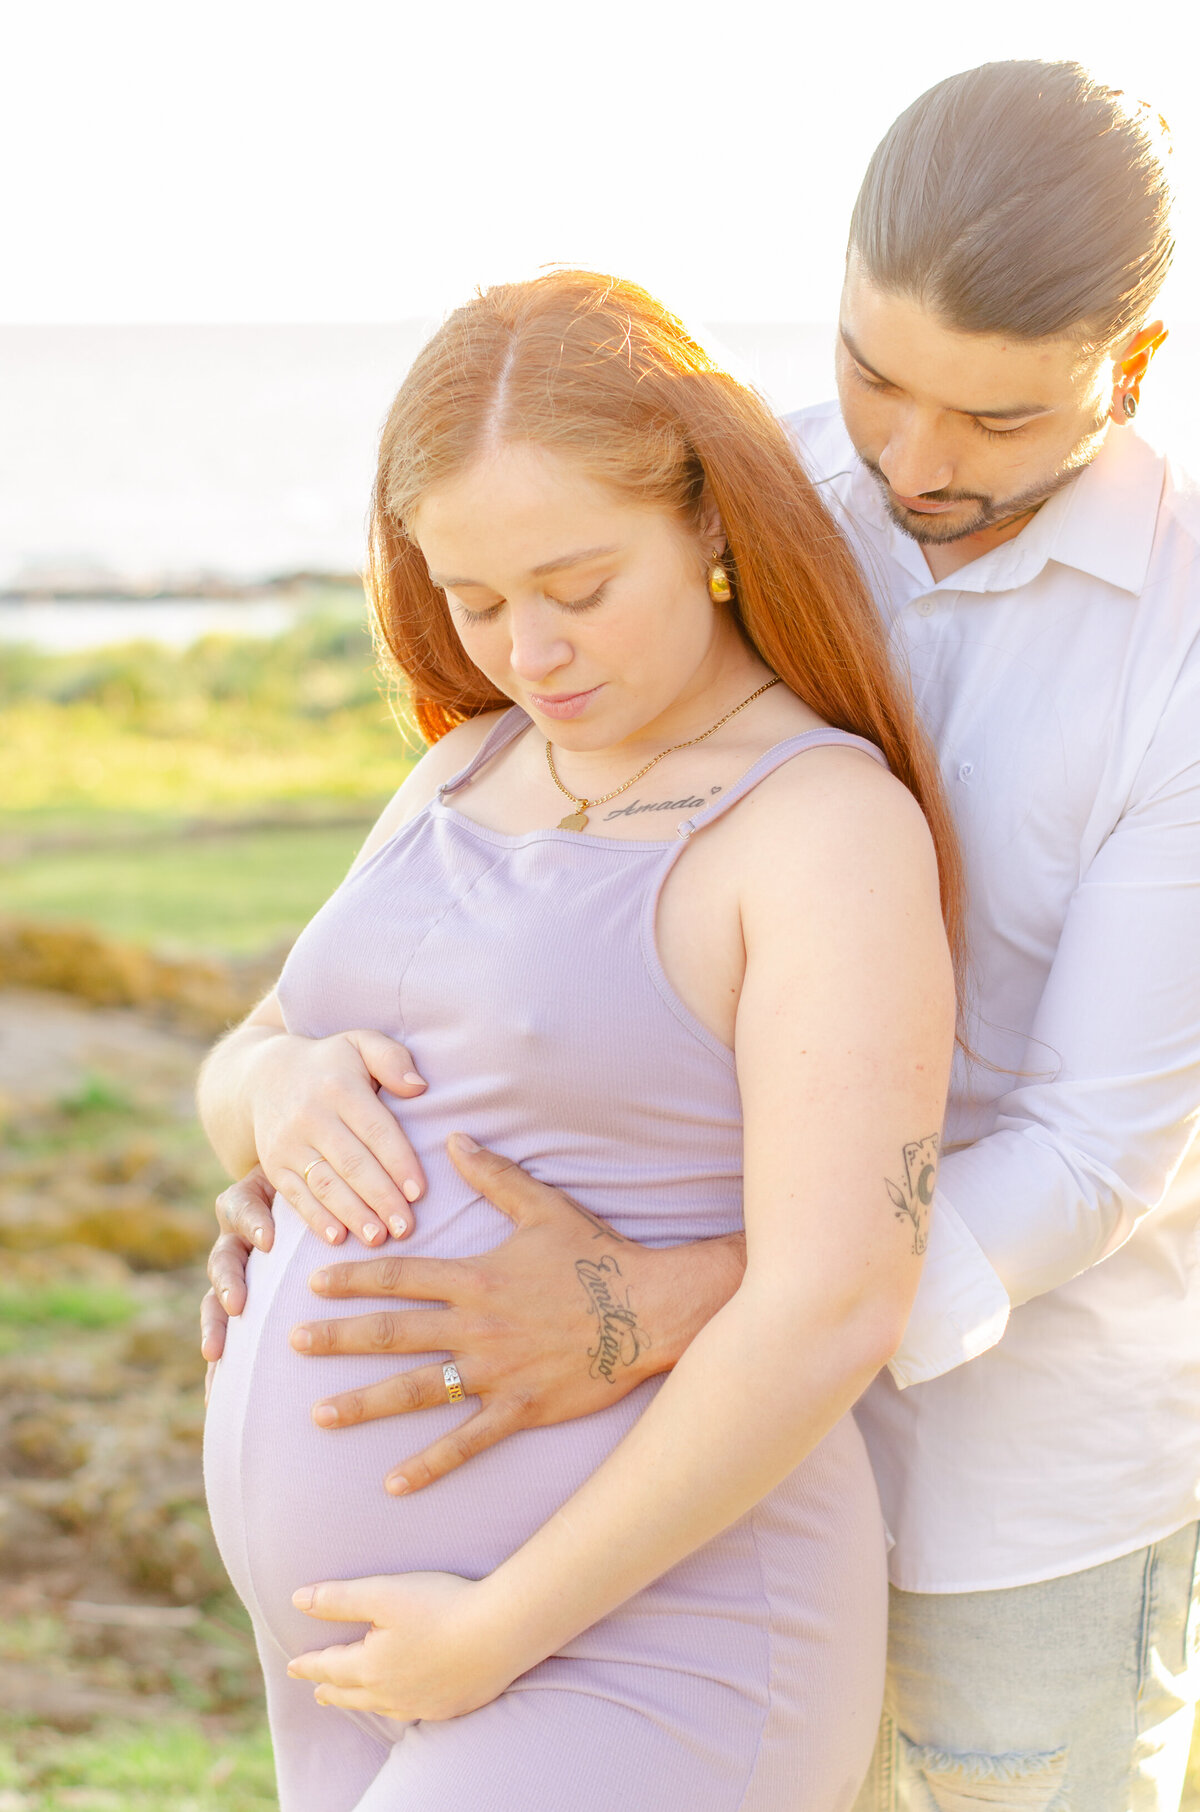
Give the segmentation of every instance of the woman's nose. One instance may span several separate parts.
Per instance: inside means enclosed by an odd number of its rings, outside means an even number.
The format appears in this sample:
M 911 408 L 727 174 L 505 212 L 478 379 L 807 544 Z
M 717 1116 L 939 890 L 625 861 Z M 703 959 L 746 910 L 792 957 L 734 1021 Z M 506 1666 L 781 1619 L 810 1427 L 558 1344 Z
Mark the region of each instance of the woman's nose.
M 953 464 L 938 443 L 938 432 L 935 424 L 922 421 L 914 412 L 894 423 L 886 446 L 879 457 L 878 464 L 893 491 L 900 497 L 914 498 L 946 488 L 952 482 Z
M 510 602 L 509 613 L 510 639 L 510 666 L 516 676 L 528 682 L 539 682 L 570 662 L 574 652 L 570 643 L 561 635 L 561 626 L 544 607 L 534 606 L 526 608 Z

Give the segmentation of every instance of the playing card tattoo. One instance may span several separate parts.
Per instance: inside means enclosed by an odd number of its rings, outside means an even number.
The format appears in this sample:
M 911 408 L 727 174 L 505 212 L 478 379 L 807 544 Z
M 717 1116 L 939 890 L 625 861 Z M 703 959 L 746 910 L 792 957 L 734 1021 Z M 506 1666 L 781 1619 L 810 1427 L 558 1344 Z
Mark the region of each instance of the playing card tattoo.
M 936 1180 L 939 1145 L 938 1135 L 931 1135 L 903 1146 L 905 1173 L 903 1182 L 885 1179 L 888 1192 L 895 1207 L 896 1218 L 911 1223 L 914 1255 L 923 1255 L 927 1245 L 929 1216 Z

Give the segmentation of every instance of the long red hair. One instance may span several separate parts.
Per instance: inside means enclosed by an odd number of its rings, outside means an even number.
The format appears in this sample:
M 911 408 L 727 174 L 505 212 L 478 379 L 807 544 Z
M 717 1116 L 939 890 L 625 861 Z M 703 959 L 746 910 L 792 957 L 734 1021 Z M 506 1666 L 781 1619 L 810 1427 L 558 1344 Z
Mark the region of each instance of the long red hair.
M 715 363 L 658 301 L 628 281 L 570 269 L 490 289 L 452 315 L 418 355 L 395 400 L 383 432 L 372 505 L 368 583 L 378 640 L 405 679 L 416 721 L 430 742 L 469 717 L 510 703 L 464 654 L 445 602 L 406 526 L 426 491 L 498 443 L 524 441 L 568 456 L 591 476 L 643 502 L 657 502 L 695 524 L 710 498 L 719 511 L 739 628 L 765 663 L 826 722 L 875 742 L 922 807 L 936 845 L 945 925 L 960 976 L 964 947 L 961 857 L 932 748 L 917 721 L 911 696 L 892 668 L 879 614 L 844 538 L 805 474 L 789 436 L 760 396 Z

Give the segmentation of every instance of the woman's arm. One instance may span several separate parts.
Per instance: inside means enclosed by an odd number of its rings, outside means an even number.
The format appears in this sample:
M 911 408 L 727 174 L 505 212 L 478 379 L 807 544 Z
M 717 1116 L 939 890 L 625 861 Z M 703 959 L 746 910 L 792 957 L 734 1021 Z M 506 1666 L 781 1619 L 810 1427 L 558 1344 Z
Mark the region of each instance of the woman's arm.
M 698 1335 L 637 1425 L 563 1509 L 488 1579 L 446 1597 L 446 1615 L 422 1626 L 422 1642 L 365 1640 L 350 1666 L 382 1668 L 393 1716 L 451 1716 L 485 1700 L 735 1521 L 787 1475 L 848 1410 L 897 1345 L 917 1286 L 953 1040 L 954 987 L 939 911 L 935 862 L 926 827 L 910 795 L 862 756 L 829 750 L 783 769 L 743 803 L 738 854 L 746 967 L 737 1016 L 736 1055 L 744 1106 L 747 1267 L 741 1287 Z M 318 1680 L 351 1679 L 338 1650 L 321 1673 L 306 1656 L 297 1671 Z M 367 1703 L 336 1686 L 321 1689 L 329 1702 Z M 360 1594 L 356 1615 L 376 1616 Z
M 423 1172 L 394 1116 L 377 1099 L 380 1085 L 399 1097 L 413 1096 L 425 1087 L 404 1047 L 375 1029 L 354 1029 L 319 1041 L 288 1033 L 274 990 L 207 1056 L 196 1087 L 199 1116 L 214 1149 L 231 1175 L 239 1178 L 259 1162 L 270 1182 L 315 1230 L 334 1241 L 346 1225 L 371 1245 L 389 1229 L 399 1238 L 411 1226 L 411 1204 L 424 1190 Z M 352 873 L 431 800 L 440 785 L 469 761 L 495 719 L 490 715 L 456 728 L 424 755 L 382 813 L 352 865 Z

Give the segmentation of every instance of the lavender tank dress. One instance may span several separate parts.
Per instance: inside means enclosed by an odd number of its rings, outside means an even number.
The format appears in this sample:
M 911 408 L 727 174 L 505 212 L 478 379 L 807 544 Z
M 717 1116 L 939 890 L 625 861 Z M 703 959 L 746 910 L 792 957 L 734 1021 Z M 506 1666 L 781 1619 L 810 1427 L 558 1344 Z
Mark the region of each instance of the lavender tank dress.
M 883 1687 L 886 1612 L 885 1537 L 870 1463 L 852 1417 L 845 1417 L 805 1462 L 739 1522 L 516 1682 L 496 1702 L 451 1722 L 410 1724 L 314 1705 L 311 1685 L 286 1678 L 288 1656 L 362 1635 L 363 1626 L 317 1623 L 291 1607 L 299 1583 L 426 1568 L 481 1577 L 527 1539 L 600 1464 L 650 1402 L 657 1379 L 589 1418 L 517 1433 L 427 1490 L 397 1501 L 382 1489 L 385 1471 L 479 1407 L 476 1399 L 330 1433 L 314 1427 L 309 1412 L 317 1397 L 384 1378 L 425 1358 L 308 1359 L 292 1352 L 287 1335 L 298 1320 L 368 1312 L 369 1302 L 320 1302 L 306 1284 L 329 1250 L 280 1199 L 273 1251 L 250 1255 L 246 1313 L 231 1323 L 208 1409 L 204 1466 L 213 1527 L 231 1579 L 251 1613 L 266 1682 L 282 1812 L 846 1812 L 872 1756 Z M 782 763 L 825 743 L 872 746 L 830 729 L 783 741 L 669 841 L 622 841 L 550 829 L 509 836 L 469 821 L 448 800 L 530 723 L 517 709 L 500 719 L 472 762 L 339 889 L 298 939 L 278 989 L 289 1030 L 314 1037 L 371 1025 L 406 1043 L 430 1087 L 418 1101 L 394 1102 L 430 1183 L 405 1253 L 468 1256 L 505 1239 L 511 1224 L 456 1175 L 443 1144 L 459 1127 L 578 1199 L 628 1238 L 659 1247 L 729 1232 L 741 1226 L 741 1113 L 733 1056 L 672 991 L 655 948 L 655 907 L 665 877 L 686 845 Z

